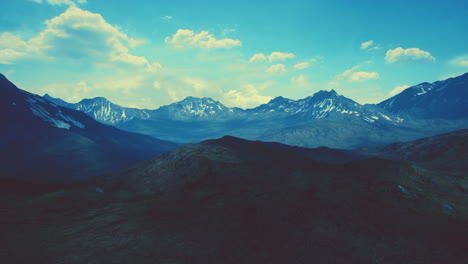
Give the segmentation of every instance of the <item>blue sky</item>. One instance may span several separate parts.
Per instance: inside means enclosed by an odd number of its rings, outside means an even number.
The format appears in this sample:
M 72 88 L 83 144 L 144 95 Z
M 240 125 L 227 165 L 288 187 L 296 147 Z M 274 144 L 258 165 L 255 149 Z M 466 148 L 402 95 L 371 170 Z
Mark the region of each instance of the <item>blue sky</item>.
M 229 106 L 253 107 L 279 96 L 296 99 L 306 97 L 320 90 L 332 89 L 361 103 L 375 103 L 387 98 L 408 86 L 427 81 L 431 82 L 459 75 L 468 71 L 468 2 L 463 0 L 433 1 L 340 1 L 336 0 L 298 1 L 189 1 L 181 0 L 163 1 L 137 0 L 3 0 L 0 12 L 0 71 L 21 88 L 41 95 L 46 93 L 74 103 L 84 98 L 103 96 L 120 105 L 151 109 L 180 100 L 188 96 L 211 97 Z

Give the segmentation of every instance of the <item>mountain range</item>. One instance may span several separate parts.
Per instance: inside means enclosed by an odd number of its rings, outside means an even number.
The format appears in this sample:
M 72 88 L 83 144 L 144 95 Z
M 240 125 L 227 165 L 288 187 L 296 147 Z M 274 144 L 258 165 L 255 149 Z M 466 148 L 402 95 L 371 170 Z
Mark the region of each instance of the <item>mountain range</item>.
M 225 135 L 231 135 L 252 140 L 274 141 L 297 146 L 310 147 L 324 146 L 349 149 L 409 140 L 451 131 L 468 127 L 468 73 L 457 77 L 432 83 L 423 83 L 409 88 L 395 96 L 375 105 L 362 105 L 333 91 L 320 91 L 313 95 L 303 99 L 295 100 L 278 97 L 265 104 L 250 109 L 230 108 L 210 98 L 202 98 L 188 97 L 181 101 L 152 110 L 143 110 L 118 106 L 103 98 L 85 99 L 73 105 L 48 95 L 44 97 L 58 105 L 82 111 L 99 121 L 128 131 L 150 135 L 157 138 L 182 143 L 196 142 Z
M 41 183 L 52 182 L 71 182 L 81 180 L 128 167 L 135 163 L 152 157 L 179 146 L 167 141 L 159 140 L 149 136 L 123 131 L 96 121 L 82 112 L 59 106 L 39 96 L 19 89 L 4 76 L 0 74 L 0 123 L 2 127 L 0 131 L 0 178 L 12 178 Z

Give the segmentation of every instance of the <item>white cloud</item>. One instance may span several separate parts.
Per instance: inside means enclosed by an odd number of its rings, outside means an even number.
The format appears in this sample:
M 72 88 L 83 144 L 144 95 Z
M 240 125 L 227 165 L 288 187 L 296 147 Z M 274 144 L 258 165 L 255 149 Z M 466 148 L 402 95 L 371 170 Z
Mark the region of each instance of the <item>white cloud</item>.
M 47 3 L 51 5 L 63 5 L 76 6 L 77 3 L 80 4 L 86 3 L 88 1 L 84 0 L 32 0 L 33 2 L 40 3 Z
M 159 81 L 154 81 L 153 83 L 153 87 L 158 90 L 161 89 L 162 85 L 163 84 Z
M 250 58 L 249 62 L 253 63 L 258 62 L 262 62 L 266 60 L 266 56 L 265 55 L 260 53 L 261 54 L 255 54 Z
M 259 92 L 271 86 L 274 82 L 266 82 L 259 85 L 249 84 L 244 84 L 240 90 L 231 89 L 223 95 L 223 100 L 227 106 L 235 106 L 243 108 L 249 108 L 258 106 L 258 105 L 266 103 L 274 98 L 267 96 L 261 95 Z
M 305 69 L 311 66 L 312 65 L 308 62 L 301 62 L 299 63 L 298 63 L 294 65 L 294 69 L 300 70 Z
M 363 50 L 369 50 L 367 51 L 374 50 L 378 50 L 382 48 L 377 44 L 375 44 L 373 40 L 368 40 L 370 41 L 366 41 L 362 43 L 361 42 L 361 46 L 360 49 Z
M 309 79 L 306 74 L 301 74 L 297 76 L 293 76 L 291 79 L 291 82 L 299 87 L 303 87 L 302 88 L 306 87 L 310 87 L 311 85 L 310 81 L 309 83 Z
M 370 48 L 373 44 L 373 40 L 371 40 L 361 43 L 361 48 L 359 49 L 364 50 Z
M 389 93 L 390 96 L 394 96 L 400 93 L 409 87 L 411 86 L 408 85 L 400 85 L 402 86 L 397 86 L 391 91 Z
M 450 65 L 458 67 L 468 67 L 468 54 L 466 54 L 455 58 L 450 61 Z
M 348 81 L 353 82 L 361 82 L 366 81 L 372 79 L 377 79 L 380 77 L 378 73 L 374 72 L 367 72 L 362 71 L 358 72 L 355 72 L 350 75 L 348 79 Z
M 130 75 L 116 76 L 109 76 L 92 80 L 85 78 L 75 83 L 52 83 L 46 86 L 40 88 L 40 93 L 47 93 L 51 95 L 62 99 L 68 102 L 77 102 L 85 98 L 91 98 L 99 96 L 104 96 L 113 102 L 126 107 L 130 103 L 135 103 L 139 97 L 137 91 L 146 85 L 147 85 L 145 76 L 139 74 L 135 75 L 129 74 Z M 149 105 L 141 105 L 139 107 L 145 107 Z
M 276 74 L 285 73 L 287 71 L 284 64 L 276 64 L 271 66 L 264 71 L 267 73 L 271 73 Z
M 23 52 L 18 52 L 11 49 L 1 49 L 0 52 L 0 64 L 13 64 L 13 61 L 20 58 L 25 57 L 27 54 Z
M 256 62 L 264 62 L 267 58 L 269 62 L 280 61 L 284 61 L 288 59 L 294 58 L 297 56 L 296 55 L 292 53 L 272 52 L 270 55 L 266 56 L 265 54 L 259 53 L 255 54 L 250 58 L 249 62 L 253 63 Z
M 0 35 L 0 48 L 14 48 L 23 50 L 27 47 L 27 43 L 21 39 L 21 38 L 9 32 L 5 32 Z
M 291 53 L 273 52 L 268 56 L 268 58 L 270 62 L 279 61 L 285 61 L 287 59 L 294 58 L 296 57 L 295 54 Z
M 373 79 L 377 79 L 381 76 L 378 73 L 374 72 L 357 71 L 359 68 L 359 66 L 355 66 L 351 68 L 340 74 L 336 76 L 336 79 L 341 80 L 346 80 L 349 82 L 362 82 L 367 81 Z
M 164 18 L 162 19 L 168 21 L 173 19 L 173 16 L 165 16 L 161 17 Z
M 406 62 L 423 63 L 432 62 L 436 60 L 429 52 L 422 50 L 418 48 L 410 48 L 404 49 L 400 47 L 398 47 L 392 50 L 388 50 L 385 58 L 387 62 L 391 63 L 402 62 Z
M 145 71 L 153 72 L 160 69 L 161 65 L 156 62 L 150 63 L 145 57 L 132 55 L 129 51 L 129 48 L 133 48 L 143 43 L 143 41 L 131 38 L 117 27 L 106 22 L 101 15 L 85 11 L 77 7 L 71 6 L 63 13 L 56 17 L 46 21 L 46 29 L 27 41 L 23 41 L 18 37 L 9 33 L 5 33 L 0 36 L 0 45 L 4 45 L 9 44 L 10 48 L 15 49 L 19 52 L 24 52 L 31 56 L 45 56 L 50 58 L 80 60 L 85 60 L 100 64 L 104 64 L 117 65 L 136 68 Z M 17 47 L 12 47 L 13 43 L 18 43 Z
M 164 76 L 158 76 L 157 79 L 152 82 L 152 88 L 157 90 L 166 92 L 172 102 L 176 101 L 180 101 L 188 96 L 205 97 L 213 97 L 215 98 L 221 96 L 223 93 L 220 85 L 215 81 L 210 81 L 199 77 L 195 77 L 166 75 Z
M 202 31 L 196 35 L 194 31 L 186 29 L 180 29 L 171 37 L 166 37 L 165 42 L 177 48 L 184 48 L 191 47 L 208 49 L 225 48 L 231 48 L 242 45 L 242 41 L 228 38 L 220 39 L 216 39 L 212 34 L 207 31 Z

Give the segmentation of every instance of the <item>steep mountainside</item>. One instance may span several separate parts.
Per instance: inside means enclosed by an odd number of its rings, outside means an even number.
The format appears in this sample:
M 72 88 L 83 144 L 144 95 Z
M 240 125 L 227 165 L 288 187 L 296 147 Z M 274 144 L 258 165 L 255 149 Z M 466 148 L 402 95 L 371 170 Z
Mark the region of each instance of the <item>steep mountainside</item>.
M 147 136 L 119 130 L 113 127 L 101 124 L 81 112 L 61 107 L 44 99 L 44 98 L 19 89 L 0 74 L 0 122 L 2 126 L 0 133 L 0 178 L 11 178 L 37 182 L 69 182 L 83 179 L 124 168 L 139 161 L 144 160 L 176 147 L 173 143 L 163 141 Z
M 431 119 L 441 118 L 444 119 L 456 119 L 468 117 L 468 72 L 467 74 L 445 80 L 432 83 L 424 83 L 408 88 L 399 94 L 378 104 L 378 106 L 394 114 L 404 118 Z

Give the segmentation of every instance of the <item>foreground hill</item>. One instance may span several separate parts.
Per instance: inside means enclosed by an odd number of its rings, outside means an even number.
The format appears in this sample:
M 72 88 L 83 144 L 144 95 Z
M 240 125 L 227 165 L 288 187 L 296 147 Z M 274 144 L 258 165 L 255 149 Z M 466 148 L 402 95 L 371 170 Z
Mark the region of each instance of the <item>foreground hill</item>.
M 102 263 L 316 263 L 464 263 L 468 257 L 468 198 L 460 185 L 467 179 L 418 167 L 405 162 L 363 157 L 353 152 L 323 148 L 311 150 L 272 143 L 254 142 L 231 137 L 184 146 L 142 163 L 122 172 L 101 178 L 93 184 L 64 189 L 59 186 L 40 187 L 18 185 L 14 183 L 2 184 L 0 204 L 3 216 L 0 220 L 2 229 L 0 258 L 11 263 Z M 431 139 L 434 143 L 441 140 L 431 151 L 436 154 L 450 135 Z M 454 149 L 460 157 L 468 152 L 466 146 Z M 315 161 L 315 157 L 326 157 L 325 161 Z
M 421 166 L 428 168 L 446 172 L 450 172 L 462 174 L 468 172 L 468 129 L 466 129 L 421 139 L 409 142 L 401 142 L 382 146 L 366 148 L 357 150 L 357 153 L 367 156 L 376 156 L 389 159 L 396 160 L 408 161 Z
M 0 131 L 0 178 L 18 179 L 35 182 L 71 182 L 115 171 L 175 148 L 176 144 L 156 139 L 149 136 L 124 131 L 99 123 L 81 112 L 58 106 L 38 96 L 19 89 L 2 75 L 0 75 L 0 123 L 2 127 Z

